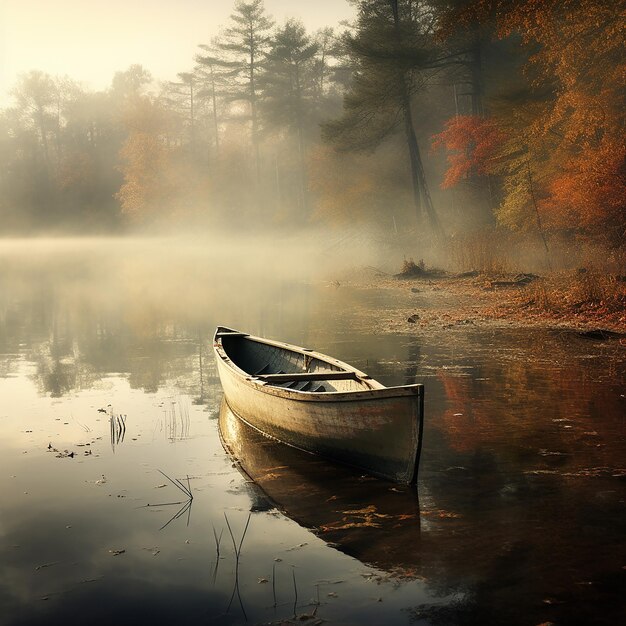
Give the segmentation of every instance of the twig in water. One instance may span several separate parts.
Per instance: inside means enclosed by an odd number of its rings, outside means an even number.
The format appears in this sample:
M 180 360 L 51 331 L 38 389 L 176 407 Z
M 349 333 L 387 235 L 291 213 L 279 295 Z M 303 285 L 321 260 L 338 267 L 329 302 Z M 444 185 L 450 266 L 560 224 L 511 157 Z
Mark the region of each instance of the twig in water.
M 91 428 L 88 426 L 80 422 L 80 421 L 75 418 L 73 414 L 71 414 L 72 419 L 86 432 L 91 432 Z
M 248 529 L 251 517 L 251 513 L 249 513 L 245 527 L 239 544 L 239 555 L 241 552 L 242 546 Z
M 182 501 L 176 501 L 178 502 L 173 502 L 154 504 L 149 504 L 143 505 L 136 508 L 144 508 L 153 507 L 166 506 L 179 505 L 186 504 L 186 502 Z
M 179 487 L 180 488 L 186 493 L 187 493 L 190 498 L 192 498 L 191 492 L 189 491 L 189 487 L 185 486 L 180 479 L 175 479 Z
M 151 505 L 151 503 L 139 508 L 178 505 L 184 505 L 158 530 L 162 530 L 175 520 L 187 513 L 187 526 L 189 526 L 190 521 L 191 507 L 193 500 L 193 494 L 191 489 L 189 477 L 187 475 L 187 486 L 177 479 L 173 479 L 162 471 L 158 470 L 162 475 L 187 496 L 187 501 L 173 502 L 164 503 Z
M 184 515 L 188 510 L 190 514 L 190 511 L 192 503 L 192 500 L 188 500 L 175 515 L 170 518 L 159 530 L 162 530 L 167 527 L 170 523 Z
M 161 470 L 157 470 L 165 477 L 175 486 L 186 494 L 190 498 L 188 499 L 193 499 L 193 495 L 191 491 L 191 488 L 184 485 L 177 479 L 173 479 L 171 478 Z
M 249 525 L 251 517 L 251 513 L 249 513 L 244 530 L 240 539 L 239 546 L 237 546 L 236 540 L 226 513 L 224 511 L 224 515 L 235 553 L 235 584 L 228 605 L 226 613 L 228 613 L 232 604 L 235 594 L 237 595 L 245 620 L 247 621 L 247 616 L 240 593 L 239 584 L 239 565 L 241 550 Z
M 218 536 L 214 525 L 213 527 L 212 525 L 214 537 L 216 545 L 216 558 L 219 559 L 220 555 L 220 545 L 223 532 L 223 528 L 221 529 L 219 537 Z
M 234 549 L 236 557 L 237 557 L 237 549 L 235 540 L 234 535 L 231 528 L 226 512 L 224 512 L 224 515 L 229 533 L 230 534 Z
M 276 608 L 277 604 L 276 592 L 275 581 L 275 574 L 276 564 L 274 561 L 273 565 L 272 574 L 272 585 L 273 599 L 274 603 L 273 604 L 273 608 Z
M 294 618 L 297 614 L 297 605 L 298 593 L 295 574 L 295 568 L 296 567 L 292 566 L 292 574 L 294 589 L 295 596 L 294 599 L 294 604 L 293 608 Z
M 214 524 L 212 527 L 215 541 L 216 549 L 216 558 L 215 567 L 213 573 L 213 583 L 215 583 L 217 576 L 219 566 L 220 558 L 220 548 L 221 540 L 223 532 L 223 527 L 220 531 L 219 538 L 218 536 Z
M 236 560 L 236 567 L 238 567 L 239 559 L 242 547 L 247 531 L 250 522 L 251 516 L 251 512 L 248 516 L 247 520 L 241 539 L 239 543 L 239 547 L 237 547 L 235 538 L 227 516 L 225 511 L 224 515 L 234 548 Z
M 110 423 L 111 437 L 111 444 L 113 452 L 115 452 L 115 447 L 123 442 L 125 437 L 126 429 L 125 419 L 121 414 L 117 415 L 111 412 L 109 419 Z

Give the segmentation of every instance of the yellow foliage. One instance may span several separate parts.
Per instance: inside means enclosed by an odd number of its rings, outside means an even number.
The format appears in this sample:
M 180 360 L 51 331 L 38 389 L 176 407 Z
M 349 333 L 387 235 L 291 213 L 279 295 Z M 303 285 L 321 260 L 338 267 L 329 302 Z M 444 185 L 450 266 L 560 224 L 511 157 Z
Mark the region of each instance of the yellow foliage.
M 626 0 L 599 2 L 595 0 L 473 0 L 450 14 L 463 23 L 486 23 L 494 18 L 501 37 L 516 35 L 528 46 L 530 61 L 524 69 L 535 90 L 515 102 L 507 101 L 501 111 L 495 104 L 492 112 L 507 139 L 491 173 L 503 178 L 504 199 L 496 215 L 500 223 L 517 230 L 527 230 L 542 223 L 547 229 L 578 233 L 585 238 L 599 238 L 612 244 L 623 244 L 626 227 L 626 140 L 626 90 L 626 64 L 624 54 Z
M 135 219 L 139 218 L 157 210 L 167 196 L 166 184 L 163 178 L 168 163 L 166 147 L 158 137 L 144 132 L 135 132 L 130 135 L 121 150 L 120 155 L 123 162 L 122 169 L 124 176 L 124 182 L 116 196 L 120 200 L 123 212 Z
M 341 225 L 361 223 L 391 223 L 391 215 L 398 216 L 404 214 L 411 205 L 410 189 L 406 184 L 408 172 L 398 167 L 396 160 L 375 158 L 369 155 L 337 152 L 331 147 L 321 145 L 312 150 L 309 167 L 309 181 L 311 189 L 315 195 L 314 219 L 328 223 Z

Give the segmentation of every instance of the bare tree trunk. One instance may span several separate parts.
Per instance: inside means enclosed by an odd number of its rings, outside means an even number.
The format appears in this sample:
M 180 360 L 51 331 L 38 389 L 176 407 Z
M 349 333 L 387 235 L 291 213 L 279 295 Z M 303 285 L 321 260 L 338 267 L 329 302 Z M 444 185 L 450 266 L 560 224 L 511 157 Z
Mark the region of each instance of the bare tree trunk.
M 48 142 L 47 135 L 45 128 L 44 115 L 43 110 L 39 109 L 37 112 L 38 121 L 44 156 L 44 160 L 46 167 L 46 171 L 49 175 L 50 167 L 50 162 Z
M 405 102 L 403 107 L 405 132 L 408 147 L 411 166 L 410 168 L 411 172 L 413 196 L 414 205 L 416 210 L 416 215 L 418 222 L 421 222 L 422 216 L 421 196 L 420 179 L 416 165 L 419 158 L 419 149 L 416 138 L 411 116 L 411 112 L 407 102 Z
M 442 230 L 432 203 L 424 173 L 423 166 L 412 117 L 410 89 L 407 83 L 407 77 L 403 74 L 400 79 L 402 83 L 402 103 L 405 131 L 409 152 L 411 171 L 413 195 L 418 221 L 421 222 L 422 212 L 425 211 L 433 231 L 438 235 L 442 234 Z M 398 44 L 400 41 L 401 35 L 400 24 L 400 17 L 398 0 L 388 0 L 392 11 Z M 422 208 L 422 198 L 424 203 Z
M 551 269 L 550 253 L 545 234 L 542 225 L 541 217 L 539 212 L 534 190 L 534 185 L 529 162 L 527 159 L 526 163 L 527 177 L 529 185 L 529 190 L 535 214 L 538 230 L 542 240 L 545 249 L 547 262 L 550 269 Z
M 215 153 L 216 159 L 219 159 L 219 130 L 218 126 L 217 103 L 214 72 L 213 65 L 211 65 L 211 79 L 212 97 L 213 119 L 214 124 L 215 144 Z
M 305 219 L 308 215 L 308 181 L 305 158 L 305 143 L 303 130 L 301 125 L 298 126 L 298 144 L 299 158 L 300 180 L 301 210 L 302 216 Z
M 474 23 L 472 27 L 473 35 L 473 42 L 469 54 L 467 65 L 469 73 L 469 80 L 472 115 L 483 118 L 486 114 L 484 105 L 483 92 L 482 42 L 478 24 Z M 478 186 L 477 207 L 480 213 L 477 217 L 482 223 L 490 225 L 495 224 L 494 205 L 494 194 L 491 176 L 487 176 L 486 180 L 481 178 L 472 171 L 471 176 Z
M 282 205 L 282 195 L 280 179 L 280 173 L 278 159 L 278 153 L 276 153 L 274 157 L 275 165 L 275 178 L 276 200 L 276 213 L 279 214 L 281 213 Z
M 255 165 L 256 179 L 257 187 L 260 183 L 261 178 L 260 161 L 260 149 L 258 137 L 258 124 L 256 106 L 254 98 L 251 104 L 252 128 L 252 140 L 254 153 Z
M 424 211 L 434 232 L 438 235 L 442 235 L 442 229 L 436 214 L 429 191 L 423 168 L 420 151 L 417 141 L 412 119 L 410 103 L 408 96 L 404 107 L 405 129 L 410 157 L 414 204 L 415 204 L 419 222 Z
M 250 92 L 250 104 L 252 127 L 252 139 L 255 161 L 256 180 L 257 188 L 259 187 L 261 178 L 260 163 L 260 152 L 258 136 L 258 120 L 256 91 L 255 78 L 255 59 L 254 50 L 251 50 L 250 57 L 250 68 L 249 72 Z
M 469 69 L 470 69 L 471 94 L 472 114 L 476 116 L 484 116 L 484 111 L 482 93 L 482 56 L 480 36 L 478 32 L 478 28 L 475 24 L 474 29 L 474 41 L 470 53 Z
M 304 123 L 302 109 L 302 97 L 300 81 L 300 74 L 297 64 L 295 69 L 296 73 L 295 78 L 296 100 L 297 104 L 296 115 L 298 142 L 300 178 L 301 213 L 303 218 L 308 217 L 308 185 L 305 156 L 306 152 L 304 133 Z
M 193 77 L 190 80 L 190 140 L 192 153 L 195 152 L 195 119 L 194 102 L 194 98 Z

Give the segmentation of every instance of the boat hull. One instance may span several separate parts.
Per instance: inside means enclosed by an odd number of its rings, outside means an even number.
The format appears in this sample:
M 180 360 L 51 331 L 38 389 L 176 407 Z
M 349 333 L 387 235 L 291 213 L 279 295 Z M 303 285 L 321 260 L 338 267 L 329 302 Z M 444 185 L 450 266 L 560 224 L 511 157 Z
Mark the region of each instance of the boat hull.
M 375 476 L 402 483 L 415 482 L 419 456 L 423 408 L 423 387 L 419 385 L 391 388 L 370 389 L 366 391 L 325 393 L 300 393 L 262 383 L 233 367 L 227 360 L 217 354 L 217 365 L 226 400 L 230 408 L 239 418 L 265 435 L 295 447 L 357 468 Z

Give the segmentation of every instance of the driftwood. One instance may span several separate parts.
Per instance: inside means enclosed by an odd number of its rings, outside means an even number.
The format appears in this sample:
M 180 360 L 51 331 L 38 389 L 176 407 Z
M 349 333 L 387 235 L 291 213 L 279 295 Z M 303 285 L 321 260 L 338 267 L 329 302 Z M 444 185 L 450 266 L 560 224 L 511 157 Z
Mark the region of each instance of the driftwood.
M 592 330 L 579 331 L 579 336 L 586 339 L 601 340 L 617 339 L 623 337 L 623 335 L 617 332 L 612 331 L 603 329 L 590 329 Z
M 410 268 L 399 273 L 393 275 L 394 278 L 399 279 L 434 279 L 449 278 L 450 275 L 444 270 L 435 268 L 425 269 L 421 269 L 418 265 L 414 268 Z
M 496 280 L 490 281 L 490 288 L 515 287 L 522 287 L 527 285 L 535 280 L 540 277 L 534 274 L 529 274 L 523 273 L 515 276 L 510 280 Z

